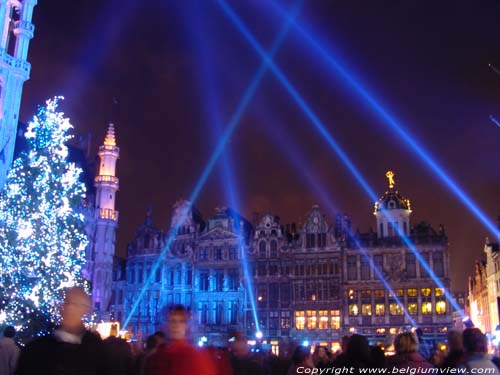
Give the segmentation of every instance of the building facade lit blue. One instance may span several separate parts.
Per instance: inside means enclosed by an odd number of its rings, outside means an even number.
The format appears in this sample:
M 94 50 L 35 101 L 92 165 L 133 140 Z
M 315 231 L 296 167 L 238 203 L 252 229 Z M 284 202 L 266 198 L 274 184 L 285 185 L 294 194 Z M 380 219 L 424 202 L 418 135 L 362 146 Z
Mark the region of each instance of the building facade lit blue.
M 452 326 L 452 307 L 438 287 L 397 234 L 396 225 L 409 237 L 444 285 L 450 287 L 450 258 L 447 239 L 443 226 L 436 230 L 426 223 L 411 225 L 409 202 L 392 185 L 376 204 L 377 230 L 366 233 L 352 232 L 348 215 L 338 215 L 333 223 L 329 223 L 326 216 L 318 206 L 311 207 L 301 226 L 281 224 L 279 217 L 269 214 L 253 217 L 251 222 L 230 209 L 222 208 L 206 219 L 188 201 L 178 201 L 173 208 L 171 227 L 188 212 L 171 247 L 167 252 L 126 328 L 139 339 L 163 328 L 166 306 L 179 303 L 190 308 L 193 316 L 191 335 L 195 342 L 205 336 L 211 345 L 225 345 L 233 333 L 240 332 L 253 340 L 258 329 L 263 333 L 263 342 L 275 346 L 289 340 L 337 348 L 343 335 L 357 333 L 367 335 L 372 343 L 389 344 L 398 332 L 418 325 L 431 340 L 444 341 L 445 334 Z M 155 228 L 149 208 L 144 223 L 137 229 L 134 239 L 129 245 L 127 259 L 115 263 L 111 309 L 115 318 L 120 321 L 129 314 L 166 240 L 168 230 Z M 245 280 L 240 247 L 241 242 L 249 263 L 254 295 L 249 295 Z M 391 210 L 392 223 L 378 215 L 384 210 Z M 249 298 L 254 298 L 256 311 L 252 310 Z M 378 267 L 382 282 L 374 271 L 374 267 Z

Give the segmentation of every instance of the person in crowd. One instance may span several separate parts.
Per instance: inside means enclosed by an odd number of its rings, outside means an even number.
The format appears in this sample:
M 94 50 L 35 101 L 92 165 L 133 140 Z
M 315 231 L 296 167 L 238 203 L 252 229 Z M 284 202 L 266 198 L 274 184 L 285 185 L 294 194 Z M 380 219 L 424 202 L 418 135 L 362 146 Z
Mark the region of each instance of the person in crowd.
M 167 328 L 168 344 L 164 344 L 158 347 L 155 353 L 154 353 L 146 359 L 144 371 L 144 375 L 184 375 L 188 374 L 205 375 L 216 375 L 215 367 L 207 352 L 194 347 L 187 341 L 187 331 L 190 314 L 188 310 L 182 305 L 175 305 L 169 309 L 167 319 Z
M 84 289 L 79 287 L 74 287 L 67 290 L 60 310 L 61 320 L 60 326 L 55 329 L 51 334 L 37 339 L 28 344 L 21 352 L 15 375 L 48 375 L 61 374 L 84 375 L 105 375 L 110 374 L 104 346 L 100 337 L 86 329 L 82 321 L 82 317 L 91 311 L 91 301 Z
M 347 368 L 351 371 L 350 373 L 358 374 L 360 369 L 364 369 L 373 367 L 370 348 L 367 340 L 365 336 L 357 334 L 353 334 L 349 339 L 345 351 L 345 355 L 339 356 L 333 364 L 333 367 L 342 369 Z
M 419 341 L 415 334 L 410 332 L 405 332 L 397 335 L 394 342 L 394 345 L 396 353 L 394 356 L 388 358 L 388 368 L 391 369 L 395 368 L 400 369 L 406 368 L 417 369 L 424 369 L 433 368 L 432 364 L 427 361 L 419 352 Z
M 162 331 L 156 331 L 153 335 L 156 339 L 157 343 L 157 347 L 165 343 L 166 341 L 166 336 L 164 332 Z
M 314 366 L 309 348 L 302 346 L 297 346 L 294 353 L 292 357 L 292 365 L 288 371 L 287 375 L 294 375 L 302 373 L 310 373 L 309 369 L 314 369 Z
M 313 362 L 315 366 L 315 368 L 322 369 L 330 368 L 331 366 L 331 356 L 329 352 L 327 347 L 321 346 L 316 346 L 313 356 Z
M 106 352 L 107 359 L 108 363 L 112 364 L 109 375 L 132 375 L 134 370 L 133 365 L 134 361 L 131 348 L 129 344 L 123 339 L 116 336 L 117 332 L 113 332 L 112 334 L 103 341 Z
M 233 373 L 229 357 L 228 351 L 224 348 L 217 347 L 213 346 L 209 346 L 206 348 L 215 367 L 217 375 L 233 375 Z
M 459 364 L 462 360 L 464 354 L 463 347 L 462 333 L 457 330 L 451 330 L 447 333 L 448 351 L 448 355 L 445 357 L 443 362 L 440 367 L 444 369 L 449 368 L 449 369 L 453 368 L 457 368 Z
M 155 335 L 151 335 L 147 337 L 144 349 L 138 353 L 135 359 L 133 374 L 136 375 L 144 375 L 144 365 L 148 357 L 155 352 L 158 346 L 158 340 Z
M 375 345 L 370 347 L 371 357 L 373 367 L 378 368 L 386 368 L 386 358 L 384 352 L 380 346 Z
M 231 342 L 230 349 L 231 353 L 230 358 L 231 367 L 234 374 L 251 375 L 259 375 L 262 371 L 262 367 L 258 364 L 257 359 L 252 356 L 250 352 L 249 347 L 243 336 L 237 334 L 233 342 Z
M 487 353 L 487 340 L 485 335 L 477 328 L 466 328 L 462 334 L 463 344 L 465 352 L 464 354 L 462 367 L 467 368 L 468 372 L 472 372 L 479 373 L 478 369 L 483 370 L 482 373 L 486 373 L 484 370 L 488 369 L 487 374 L 498 375 L 500 372 L 496 365 L 491 361 L 491 357 Z M 475 372 L 470 370 L 475 369 Z
M 345 334 L 342 338 L 341 343 L 341 347 L 340 352 L 336 352 L 333 357 L 334 357 L 332 363 L 334 367 L 340 367 L 337 365 L 344 363 L 347 351 L 348 344 L 350 339 L 350 337 L 346 335 Z
M 431 357 L 429 361 L 434 367 L 440 368 L 444 362 L 445 354 L 441 349 L 437 348 L 435 348 L 432 353 Z
M 15 341 L 14 342 L 15 332 L 16 334 L 14 327 L 10 326 L 4 328 L 3 336 L 0 340 L 0 374 L 9 375 L 13 375 L 16 367 L 19 356 L 20 350 Z

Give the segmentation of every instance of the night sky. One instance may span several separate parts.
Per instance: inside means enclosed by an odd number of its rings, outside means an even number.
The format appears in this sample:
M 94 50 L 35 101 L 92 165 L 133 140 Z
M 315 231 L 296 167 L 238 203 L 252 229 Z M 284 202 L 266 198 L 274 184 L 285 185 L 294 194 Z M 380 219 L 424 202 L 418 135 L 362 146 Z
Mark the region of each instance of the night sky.
M 34 12 L 35 36 L 30 45 L 31 78 L 25 86 L 21 108 L 21 121 L 27 121 L 47 98 L 61 94 L 67 98 L 61 107 L 71 119 L 77 134 L 92 134 L 94 152 L 102 141 L 109 121 L 114 120 L 121 156 L 117 166 L 121 185 L 116 204 L 121 216 L 116 252 L 122 256 L 137 227 L 144 221 L 147 204 L 152 203 L 155 225 L 167 229 L 175 200 L 188 197 L 215 145 L 214 124 L 210 119 L 219 116 L 224 127 L 259 66 L 260 59 L 214 1 L 146 1 L 112 0 L 97 3 L 86 0 L 41 0 Z M 490 62 L 500 67 L 500 2 L 492 0 L 473 1 L 384 1 L 327 0 L 305 2 L 297 18 L 366 86 L 378 101 L 408 129 L 495 223 L 500 210 L 500 128 L 489 120 L 491 113 L 500 119 L 500 76 L 487 66 Z M 309 209 L 315 202 L 326 208 L 316 188 L 322 189 L 336 208 L 334 213 L 325 211 L 330 222 L 336 212 L 350 214 L 355 229 L 363 232 L 374 226 L 373 203 L 272 74 L 267 73 L 229 143 L 229 153 L 224 154 L 232 167 L 240 207 L 235 208 L 251 220 L 252 213 L 269 211 L 280 216 L 283 223 L 303 222 Z M 379 195 L 387 188 L 386 170 L 395 170 L 397 189 L 412 201 L 412 224 L 425 220 L 435 227 L 444 223 L 449 238 L 452 261 L 453 290 L 466 290 L 466 277 L 473 272 L 473 260 L 481 256 L 487 230 L 383 123 L 357 94 L 348 88 L 292 27 L 277 54 L 276 61 Z M 268 0 L 228 1 L 263 46 L 269 49 L 284 20 Z M 228 205 L 223 169 L 219 163 L 195 204 L 207 218 L 216 207 Z M 294 2 L 281 2 L 287 10 Z

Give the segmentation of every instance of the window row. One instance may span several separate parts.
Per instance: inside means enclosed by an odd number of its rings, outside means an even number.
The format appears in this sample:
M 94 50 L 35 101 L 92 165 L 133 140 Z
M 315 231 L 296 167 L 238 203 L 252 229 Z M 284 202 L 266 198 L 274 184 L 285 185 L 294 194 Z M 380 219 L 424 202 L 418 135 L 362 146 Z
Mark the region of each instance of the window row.
M 261 240 L 258 244 L 258 250 L 257 254 L 259 258 L 278 258 L 278 242 L 275 240 L 271 240 L 268 245 L 267 241 Z
M 347 281 L 378 279 L 377 274 L 373 269 L 374 267 L 383 273 L 385 269 L 384 255 L 379 254 L 369 258 L 364 256 L 352 255 L 347 257 L 346 265 Z M 418 269 L 420 278 L 429 278 L 429 275 L 424 264 L 417 260 L 413 253 L 407 253 L 404 260 L 401 264 L 405 276 L 409 279 L 417 278 L 417 271 Z M 432 253 L 424 253 L 420 254 L 423 260 L 432 270 L 437 277 L 444 277 L 444 261 L 442 252 L 434 252 Z
M 425 297 L 430 297 L 433 295 L 436 297 L 440 297 L 444 296 L 444 289 L 440 288 L 433 288 L 426 287 L 420 288 L 397 289 L 392 292 L 388 292 L 384 289 L 370 290 L 358 290 L 350 289 L 346 291 L 346 296 L 348 300 L 355 300 L 359 297 L 362 299 L 368 299 L 373 297 L 376 299 L 383 299 L 386 295 L 389 297 L 393 297 L 394 295 L 398 297 L 404 297 L 406 292 L 406 297 L 416 297 L 420 296 Z
M 203 247 L 198 250 L 198 260 L 203 261 L 208 261 L 212 260 L 216 261 L 229 260 L 235 260 L 239 259 L 238 254 L 238 248 L 234 246 L 232 246 L 225 248 L 219 247 L 211 248 Z
M 299 311 L 295 311 L 294 314 L 295 330 L 303 330 L 305 329 L 312 330 L 320 329 L 318 330 L 325 330 L 329 329 L 336 330 L 340 329 L 340 310 L 301 310 Z
M 238 269 L 220 270 L 212 271 L 203 269 L 198 271 L 197 275 L 196 286 L 199 291 L 212 291 L 216 292 L 229 291 L 235 291 L 239 289 L 240 283 L 240 274 Z
M 435 309 L 436 314 L 441 315 L 445 315 L 447 309 L 445 300 L 437 300 L 434 306 L 432 302 L 428 301 L 424 301 L 419 306 L 418 302 L 409 302 L 405 307 L 395 302 L 391 302 L 387 305 L 382 303 L 368 304 L 348 304 L 348 315 L 351 316 L 385 316 L 387 311 L 391 316 L 404 315 L 404 310 L 405 308 L 410 315 L 417 315 L 419 311 L 423 315 L 431 315 Z
M 238 324 L 239 320 L 238 316 L 239 314 L 239 305 L 238 301 L 203 301 L 198 303 L 197 310 L 198 308 L 198 324 Z

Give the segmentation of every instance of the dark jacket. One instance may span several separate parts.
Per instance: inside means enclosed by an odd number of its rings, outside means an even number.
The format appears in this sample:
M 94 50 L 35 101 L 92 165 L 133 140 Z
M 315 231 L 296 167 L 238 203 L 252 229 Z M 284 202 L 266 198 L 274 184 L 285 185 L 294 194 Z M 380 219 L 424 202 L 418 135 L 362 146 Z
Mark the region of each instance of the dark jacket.
M 92 333 L 85 331 L 81 337 L 81 343 L 72 343 L 61 340 L 57 335 L 52 334 L 35 340 L 28 344 L 21 352 L 16 373 L 16 375 L 103 375 L 109 375 L 108 366 L 102 341 L 99 337 Z
M 422 357 L 421 353 L 415 352 L 410 353 L 398 354 L 388 358 L 387 365 L 388 369 L 399 368 L 413 368 L 420 369 L 433 368 L 434 366 Z

